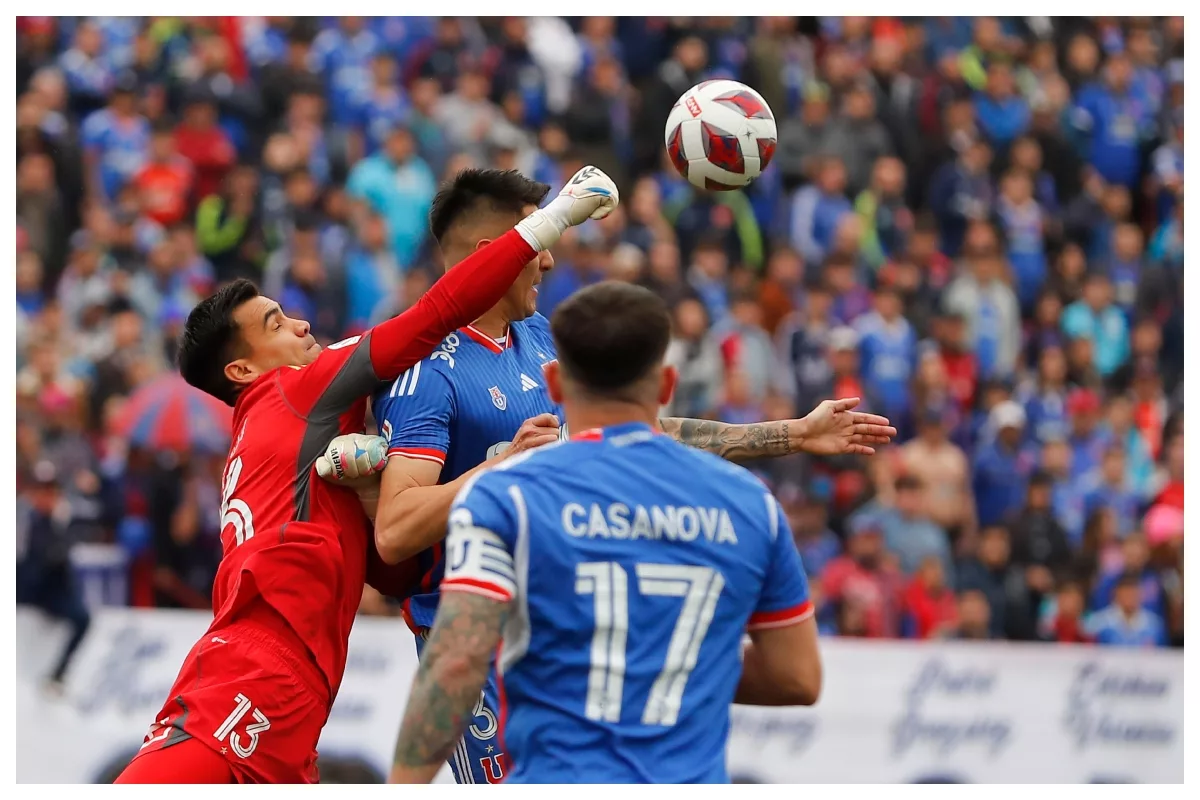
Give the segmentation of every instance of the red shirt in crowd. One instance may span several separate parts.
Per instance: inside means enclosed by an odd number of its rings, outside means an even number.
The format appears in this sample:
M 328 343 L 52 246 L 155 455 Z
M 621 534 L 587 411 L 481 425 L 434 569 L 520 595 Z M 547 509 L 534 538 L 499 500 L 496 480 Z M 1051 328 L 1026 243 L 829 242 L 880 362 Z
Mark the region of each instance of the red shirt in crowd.
M 236 151 L 231 141 L 221 128 L 217 126 L 202 130 L 194 129 L 181 125 L 175 131 L 176 147 L 179 154 L 190 161 L 195 171 L 194 198 L 201 199 L 217 192 L 225 175 L 234 164 L 236 159 Z
M 1051 624 L 1051 634 L 1054 640 L 1061 643 L 1090 643 L 1092 639 L 1084 630 L 1080 618 L 1061 614 L 1055 616 Z
M 1165 410 L 1160 402 L 1143 402 L 1135 403 L 1134 410 L 1134 424 L 1145 439 L 1150 450 L 1152 458 L 1158 459 L 1162 444 L 1162 432 L 1165 421 Z
M 182 220 L 188 212 L 188 200 L 193 181 L 193 167 L 187 159 L 180 157 L 161 163 L 150 162 L 134 177 L 134 184 L 139 191 L 143 210 L 145 215 L 164 226 L 170 226 Z
M 973 405 L 978 381 L 976 360 L 974 354 L 969 352 L 953 352 L 942 350 L 941 356 L 950 392 L 963 411 L 969 411 Z
M 913 580 L 908 586 L 904 595 L 904 609 L 911 619 L 914 627 L 914 637 L 920 639 L 929 639 L 941 628 L 957 624 L 958 615 L 956 599 L 953 591 L 945 588 L 932 592 L 919 578 Z
M 853 603 L 861 610 L 864 622 L 863 635 L 869 638 L 898 638 L 899 634 L 897 575 L 887 569 L 867 570 L 849 556 L 842 556 L 831 561 L 822 576 L 822 588 L 831 602 Z

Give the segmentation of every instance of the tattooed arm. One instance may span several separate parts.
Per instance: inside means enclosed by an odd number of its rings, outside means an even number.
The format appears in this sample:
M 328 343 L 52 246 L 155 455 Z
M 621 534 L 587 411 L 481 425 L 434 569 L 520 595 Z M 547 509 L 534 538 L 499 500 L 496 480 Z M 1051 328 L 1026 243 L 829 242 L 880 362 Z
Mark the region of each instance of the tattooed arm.
M 658 420 L 664 433 L 684 444 L 711 452 L 729 461 L 739 462 L 766 457 L 776 457 L 802 452 L 814 455 L 874 454 L 873 445 L 887 444 L 896 431 L 885 417 L 853 411 L 859 401 L 858 397 L 836 400 L 826 400 L 803 419 L 772 421 L 741 425 L 705 420 L 670 418 Z
M 389 783 L 429 783 L 453 752 L 481 695 L 509 608 L 509 603 L 465 591 L 447 591 L 441 595 L 436 621 L 422 655 L 395 750 Z
M 729 461 L 740 462 L 757 458 L 782 456 L 802 451 L 804 420 L 789 420 L 747 424 L 732 424 L 715 421 L 683 418 L 665 418 L 659 420 L 660 428 L 670 437 L 686 445 L 711 452 Z

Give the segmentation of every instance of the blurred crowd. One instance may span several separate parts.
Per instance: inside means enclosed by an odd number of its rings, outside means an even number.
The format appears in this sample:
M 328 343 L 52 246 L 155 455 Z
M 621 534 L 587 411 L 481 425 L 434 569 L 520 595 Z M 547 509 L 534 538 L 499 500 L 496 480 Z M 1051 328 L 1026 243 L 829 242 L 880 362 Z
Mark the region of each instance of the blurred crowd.
M 1183 644 L 1183 18 L 419 18 L 17 18 L 17 328 L 18 598 L 68 620 L 81 638 L 94 601 L 205 609 L 219 554 L 221 447 L 184 436 L 133 440 L 115 424 L 129 398 L 172 367 L 175 336 L 192 305 L 224 281 L 247 275 L 328 343 L 407 308 L 442 270 L 425 219 L 439 182 L 467 165 L 513 168 L 556 187 L 587 162 L 613 175 L 625 199 L 617 213 L 564 235 L 539 297 L 543 314 L 579 287 L 605 278 L 643 282 L 672 304 L 676 335 L 669 354 L 682 376 L 671 414 L 739 422 L 804 415 L 820 398 L 854 396 L 898 425 L 902 440 L 875 458 L 785 459 L 757 466 L 787 509 L 826 633 L 844 636 L 1037 640 L 1149 646 Z M 747 192 L 703 193 L 681 180 L 664 156 L 663 123 L 679 94 L 713 76 L 743 80 L 764 95 L 779 122 L 778 154 Z M 389 613 L 382 598 L 365 596 L 364 612 Z M 89 570 L 117 574 L 102 591 Z

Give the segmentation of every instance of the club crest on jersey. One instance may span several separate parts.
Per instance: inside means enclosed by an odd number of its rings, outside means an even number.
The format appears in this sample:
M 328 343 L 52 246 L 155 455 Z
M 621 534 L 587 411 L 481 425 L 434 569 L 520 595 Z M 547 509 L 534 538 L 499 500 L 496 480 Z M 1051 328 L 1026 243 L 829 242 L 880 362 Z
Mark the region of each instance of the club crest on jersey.
M 497 386 L 493 386 L 488 389 L 493 403 L 496 408 L 502 411 L 506 410 L 507 406 L 507 398 Z

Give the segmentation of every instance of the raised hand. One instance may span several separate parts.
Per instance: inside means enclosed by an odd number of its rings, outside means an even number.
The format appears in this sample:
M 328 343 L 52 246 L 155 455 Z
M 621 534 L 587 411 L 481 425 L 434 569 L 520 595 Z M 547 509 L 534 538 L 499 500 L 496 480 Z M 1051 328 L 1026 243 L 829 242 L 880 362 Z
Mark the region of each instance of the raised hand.
M 568 227 L 578 225 L 589 219 L 602 219 L 612 212 L 619 203 L 619 193 L 615 184 L 604 172 L 593 166 L 585 166 L 576 173 L 560 192 L 557 197 L 544 208 L 537 210 L 517 224 L 517 229 L 530 245 L 539 251 L 548 249 L 555 244 Z
M 888 444 L 897 432 L 886 417 L 852 410 L 861 402 L 859 397 L 835 400 L 825 400 L 804 418 L 804 435 L 803 450 L 808 453 L 829 456 L 849 454 L 874 455 L 876 446 Z

